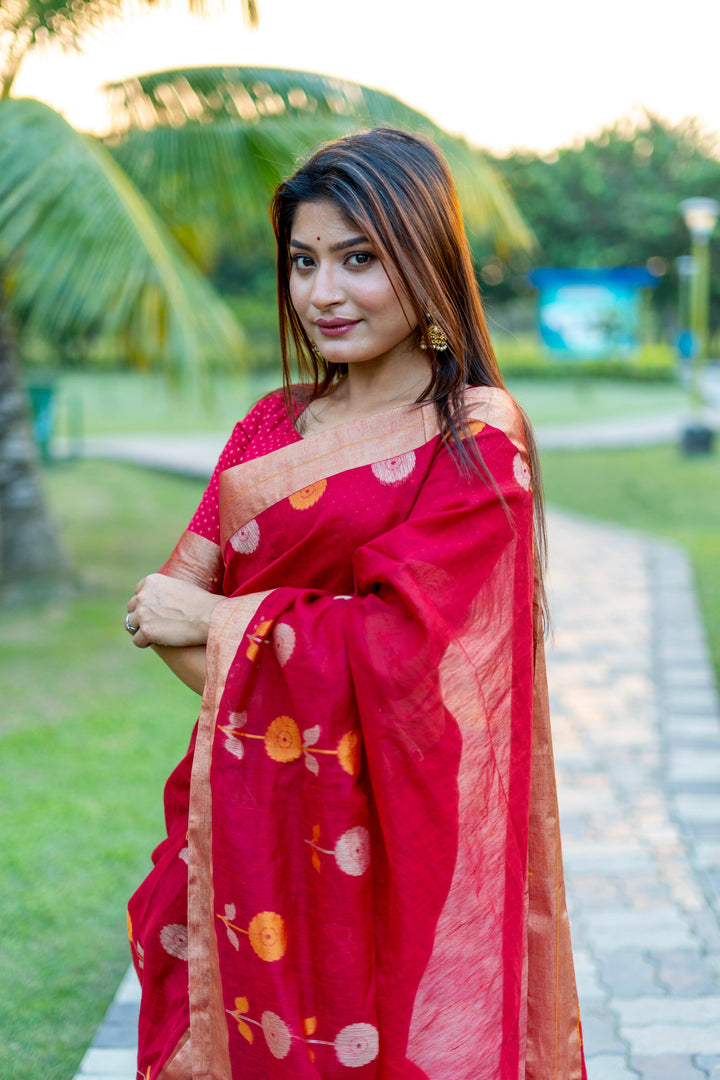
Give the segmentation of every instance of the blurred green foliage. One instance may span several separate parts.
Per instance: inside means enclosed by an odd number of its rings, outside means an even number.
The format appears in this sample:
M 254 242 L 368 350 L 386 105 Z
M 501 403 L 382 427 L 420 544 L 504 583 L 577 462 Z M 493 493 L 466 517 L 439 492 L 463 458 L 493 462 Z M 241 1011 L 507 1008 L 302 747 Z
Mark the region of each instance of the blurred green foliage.
M 647 264 L 660 278 L 652 303 L 665 310 L 675 305 L 678 284 L 674 258 L 689 251 L 689 236 L 678 208 L 679 201 L 692 196 L 720 197 L 720 145 L 717 136 L 705 133 L 697 121 L 690 119 L 674 125 L 646 112 L 635 120 L 620 120 L 584 142 L 546 154 L 520 152 L 492 159 L 509 184 L 524 217 L 534 231 L 540 246 L 538 265 L 603 267 Z M 498 300 L 529 291 L 524 277 L 527 259 L 502 264 L 488 251 L 481 259 L 481 275 L 486 293 Z M 716 325 L 720 319 L 720 252 L 714 244 L 713 318 Z
M 677 359 L 674 351 L 668 344 L 644 344 L 636 356 L 631 359 L 583 360 L 562 360 L 552 359 L 545 354 L 537 340 L 527 336 L 513 337 L 502 333 L 494 338 L 495 351 L 504 377 L 547 378 L 558 380 L 575 379 L 623 379 L 642 382 L 674 382 L 677 378 Z

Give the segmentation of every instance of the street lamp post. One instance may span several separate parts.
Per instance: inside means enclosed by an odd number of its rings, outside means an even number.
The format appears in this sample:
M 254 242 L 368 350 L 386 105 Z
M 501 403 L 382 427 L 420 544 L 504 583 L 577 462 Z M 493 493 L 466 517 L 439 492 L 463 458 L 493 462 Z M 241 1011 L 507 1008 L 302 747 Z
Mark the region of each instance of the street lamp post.
M 693 336 L 690 328 L 691 324 L 690 315 L 690 281 L 695 272 L 695 263 L 692 255 L 685 254 L 677 257 L 675 263 L 678 275 L 678 330 L 677 347 L 682 366 L 684 383 L 689 387 L 689 371 L 693 356 Z
M 704 402 L 701 377 L 703 368 L 708 356 L 708 341 L 710 262 L 709 241 L 720 211 L 720 203 L 712 198 L 696 197 L 687 199 L 680 203 L 680 208 L 691 237 L 692 244 L 693 272 L 690 278 L 690 327 L 692 346 L 690 376 L 690 394 L 693 411 L 698 412 Z M 683 446 L 687 452 L 706 452 L 712 447 L 713 431 L 696 421 L 683 434 Z

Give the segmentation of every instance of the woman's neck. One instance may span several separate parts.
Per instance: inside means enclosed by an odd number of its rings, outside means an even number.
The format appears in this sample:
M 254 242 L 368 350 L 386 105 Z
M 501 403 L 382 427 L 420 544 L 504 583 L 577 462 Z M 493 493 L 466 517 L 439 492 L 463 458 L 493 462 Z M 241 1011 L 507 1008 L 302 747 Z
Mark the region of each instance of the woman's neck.
M 336 383 L 326 397 L 325 403 L 338 417 L 341 413 L 344 419 L 354 419 L 413 403 L 423 393 L 431 378 L 431 368 L 429 360 L 422 352 L 416 350 L 401 357 L 395 357 L 390 364 L 372 361 L 348 365 L 348 373 Z

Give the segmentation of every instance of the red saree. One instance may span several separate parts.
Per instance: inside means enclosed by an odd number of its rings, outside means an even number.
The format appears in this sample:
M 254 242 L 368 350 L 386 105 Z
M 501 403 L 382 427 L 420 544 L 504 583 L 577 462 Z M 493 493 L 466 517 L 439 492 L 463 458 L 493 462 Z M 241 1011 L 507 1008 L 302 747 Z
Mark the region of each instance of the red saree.
M 207 653 L 207 683 L 190 751 L 167 783 L 167 838 L 154 854 L 155 868 L 129 903 L 129 927 L 134 959 L 143 985 L 138 1070 L 144 1080 L 302 1080 L 356 1077 L 360 1080 L 580 1080 L 585 1075 L 562 876 L 543 660 L 533 600 L 532 501 L 522 422 L 505 392 L 478 387 L 465 394 L 471 429 L 506 506 L 486 478 L 462 475 L 437 429 L 433 407 L 403 408 L 337 427 L 226 470 L 220 477 L 221 545 L 186 531 L 163 571 L 226 594 L 214 611 Z

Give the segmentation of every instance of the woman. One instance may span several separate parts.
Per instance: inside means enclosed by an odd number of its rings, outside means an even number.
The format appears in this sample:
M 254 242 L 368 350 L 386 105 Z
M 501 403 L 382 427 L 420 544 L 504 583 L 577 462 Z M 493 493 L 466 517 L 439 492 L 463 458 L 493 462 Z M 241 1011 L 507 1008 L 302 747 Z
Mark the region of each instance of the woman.
M 382 128 L 320 148 L 276 193 L 272 212 L 277 241 L 280 326 L 286 390 L 260 401 L 233 433 L 196 515 L 161 572 L 142 580 L 128 606 L 127 627 L 139 647 L 152 645 L 181 679 L 203 696 L 190 751 L 166 786 L 167 837 L 154 854 L 155 868 L 130 902 L 128 930 L 142 984 L 139 1073 L 145 1080 L 373 1077 L 378 1080 L 581 1079 L 584 1069 L 560 858 L 541 637 L 541 584 L 533 536 L 534 449 L 522 415 L 503 387 L 486 330 L 452 181 L 436 148 L 420 137 Z M 292 352 L 307 383 L 290 387 Z M 535 494 L 535 534 L 542 537 L 542 508 Z

